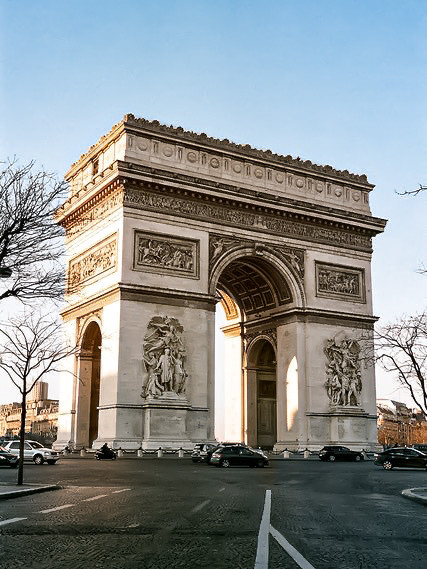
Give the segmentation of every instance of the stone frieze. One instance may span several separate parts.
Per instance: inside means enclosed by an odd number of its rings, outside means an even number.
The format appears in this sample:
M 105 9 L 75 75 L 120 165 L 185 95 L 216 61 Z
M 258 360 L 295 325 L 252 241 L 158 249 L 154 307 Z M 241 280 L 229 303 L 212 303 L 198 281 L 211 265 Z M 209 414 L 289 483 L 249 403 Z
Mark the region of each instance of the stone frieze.
M 342 246 L 365 251 L 372 251 L 371 237 L 339 228 L 318 226 L 313 223 L 287 219 L 279 215 L 257 214 L 245 211 L 225 205 L 208 203 L 194 199 L 153 193 L 145 190 L 130 188 L 126 188 L 124 195 L 124 205 L 170 214 L 177 214 L 207 221 L 215 221 L 248 229 L 267 231 L 279 235 L 291 238 L 313 241 L 335 246 Z
M 352 268 L 335 265 L 316 262 L 316 295 L 324 297 L 345 300 L 360 302 L 365 302 L 365 293 L 364 270 L 359 268 Z
M 173 273 L 179 276 L 183 276 L 199 278 L 199 242 L 195 240 L 181 239 L 168 235 L 135 231 L 134 254 L 134 269 L 162 273 Z
M 101 276 L 106 272 L 116 270 L 117 264 L 117 234 L 115 234 L 107 240 L 86 251 L 82 254 L 70 260 L 68 268 L 68 291 L 73 292 L 79 289 L 85 283 Z

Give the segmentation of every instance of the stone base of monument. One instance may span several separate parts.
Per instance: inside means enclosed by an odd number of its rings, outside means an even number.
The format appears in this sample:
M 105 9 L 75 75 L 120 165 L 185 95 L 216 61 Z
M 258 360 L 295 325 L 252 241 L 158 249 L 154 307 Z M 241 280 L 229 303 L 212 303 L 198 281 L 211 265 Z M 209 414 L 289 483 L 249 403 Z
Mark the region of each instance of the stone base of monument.
M 374 449 L 377 443 L 376 416 L 368 413 L 359 406 L 330 406 L 329 410 L 322 412 L 315 412 L 307 413 L 308 421 L 308 428 L 307 439 L 301 439 L 296 443 L 290 439 L 278 441 L 274 447 L 275 452 L 287 449 L 301 452 L 307 448 L 311 451 L 317 451 L 326 445 L 344 445 L 354 450 L 369 449 Z
M 142 406 L 143 420 L 143 437 L 141 447 L 146 450 L 154 450 L 160 447 L 163 449 L 192 449 L 194 445 L 187 435 L 187 416 L 191 406 L 185 396 L 175 394 L 174 392 L 164 392 L 160 398 L 147 398 Z

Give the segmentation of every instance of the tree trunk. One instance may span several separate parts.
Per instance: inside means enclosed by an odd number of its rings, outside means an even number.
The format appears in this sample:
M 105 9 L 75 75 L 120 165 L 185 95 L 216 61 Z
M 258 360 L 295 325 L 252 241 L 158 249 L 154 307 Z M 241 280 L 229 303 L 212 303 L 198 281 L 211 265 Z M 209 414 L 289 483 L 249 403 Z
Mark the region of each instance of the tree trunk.
M 24 379 L 22 394 L 21 424 L 20 433 L 19 463 L 18 468 L 18 472 L 17 485 L 22 485 L 23 483 L 24 452 L 25 431 L 26 415 L 26 383 Z

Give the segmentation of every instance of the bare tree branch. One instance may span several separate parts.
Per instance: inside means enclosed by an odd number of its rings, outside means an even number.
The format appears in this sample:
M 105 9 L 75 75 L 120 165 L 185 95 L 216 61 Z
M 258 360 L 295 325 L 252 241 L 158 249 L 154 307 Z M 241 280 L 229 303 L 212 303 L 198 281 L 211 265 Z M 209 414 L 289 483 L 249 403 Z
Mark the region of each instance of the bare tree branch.
M 35 171 L 34 162 L 21 166 L 15 161 L 7 161 L 0 172 L 0 271 L 10 269 L 12 273 L 10 278 L 0 278 L 0 300 L 7 298 L 16 298 L 25 303 L 39 298 L 61 299 L 63 294 L 65 281 L 63 264 L 61 260 L 63 252 L 63 229 L 54 222 L 53 214 L 58 205 L 66 198 L 67 182 L 59 182 L 52 174 L 42 171 Z
M 375 344 L 375 359 L 388 372 L 393 375 L 393 379 L 397 379 L 409 392 L 414 403 L 427 416 L 427 314 L 425 312 L 414 316 L 403 318 L 396 322 L 382 327 L 375 330 L 374 338 Z

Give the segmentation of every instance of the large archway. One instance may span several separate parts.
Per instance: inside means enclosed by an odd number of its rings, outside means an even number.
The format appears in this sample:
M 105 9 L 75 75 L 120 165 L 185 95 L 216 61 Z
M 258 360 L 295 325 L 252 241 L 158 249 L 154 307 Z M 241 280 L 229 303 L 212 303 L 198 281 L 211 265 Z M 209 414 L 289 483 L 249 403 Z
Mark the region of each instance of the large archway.
M 275 320 L 296 304 L 294 296 L 297 289 L 297 283 L 288 284 L 290 279 L 282 269 L 280 260 L 271 255 L 267 258 L 247 251 L 241 251 L 239 256 L 233 254 L 217 273 L 216 293 L 225 314 L 226 324 L 220 328 L 226 337 L 219 349 L 223 351 L 222 360 L 216 374 L 216 385 L 223 393 L 225 411 L 223 419 L 224 426 L 216 431 L 221 432 L 226 440 L 242 440 L 253 446 L 260 446 L 264 448 L 273 448 L 277 441 L 276 356 L 276 343 Z M 221 258 L 217 264 L 221 267 Z
M 98 436 L 99 413 L 98 409 L 99 405 L 101 369 L 101 349 L 102 337 L 99 324 L 95 321 L 91 321 L 85 328 L 82 336 L 81 347 L 78 358 L 78 387 L 77 402 L 76 447 L 91 447 Z

